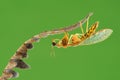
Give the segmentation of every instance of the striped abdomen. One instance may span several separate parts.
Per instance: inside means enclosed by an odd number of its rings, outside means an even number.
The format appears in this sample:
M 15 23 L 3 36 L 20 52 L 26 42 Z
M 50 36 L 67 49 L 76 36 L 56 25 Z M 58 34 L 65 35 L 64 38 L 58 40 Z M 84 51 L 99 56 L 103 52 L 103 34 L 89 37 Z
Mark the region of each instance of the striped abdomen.
M 95 31 L 98 26 L 98 23 L 100 22 L 96 22 L 96 23 L 92 25 L 88 31 L 89 32 L 87 32 L 79 39 L 82 41 L 91 36 Z

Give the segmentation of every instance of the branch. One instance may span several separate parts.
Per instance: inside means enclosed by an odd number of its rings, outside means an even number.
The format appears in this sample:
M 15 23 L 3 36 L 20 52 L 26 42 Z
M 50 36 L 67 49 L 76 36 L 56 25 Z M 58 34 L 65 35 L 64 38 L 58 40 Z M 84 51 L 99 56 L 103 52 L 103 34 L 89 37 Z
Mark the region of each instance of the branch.
M 42 38 L 44 38 L 48 36 L 48 35 L 52 35 L 64 33 L 66 30 L 68 32 L 80 27 L 80 25 L 84 24 L 88 19 L 90 17 L 94 14 L 93 13 L 89 13 L 85 18 L 75 24 L 74 25 L 63 28 L 53 30 L 49 31 L 46 31 L 34 36 L 28 40 L 23 43 L 17 50 L 13 56 L 12 56 L 4 70 L 1 77 L 0 76 L 0 80 L 7 80 L 11 78 L 17 77 L 18 75 L 18 73 L 13 70 L 14 68 L 27 69 L 30 67 L 22 60 L 22 58 L 26 58 L 27 56 L 27 51 L 30 49 L 32 49 L 34 41 L 35 42 L 36 42 Z

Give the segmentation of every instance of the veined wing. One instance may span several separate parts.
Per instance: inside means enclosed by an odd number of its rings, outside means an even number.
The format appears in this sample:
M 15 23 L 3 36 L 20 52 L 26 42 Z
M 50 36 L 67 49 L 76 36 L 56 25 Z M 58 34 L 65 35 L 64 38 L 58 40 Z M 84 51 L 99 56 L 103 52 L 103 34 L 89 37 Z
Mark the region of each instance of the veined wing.
M 89 45 L 97 43 L 105 40 L 106 39 L 112 34 L 113 30 L 111 29 L 105 29 L 101 30 L 97 32 L 88 38 L 84 41 L 79 44 L 80 45 Z

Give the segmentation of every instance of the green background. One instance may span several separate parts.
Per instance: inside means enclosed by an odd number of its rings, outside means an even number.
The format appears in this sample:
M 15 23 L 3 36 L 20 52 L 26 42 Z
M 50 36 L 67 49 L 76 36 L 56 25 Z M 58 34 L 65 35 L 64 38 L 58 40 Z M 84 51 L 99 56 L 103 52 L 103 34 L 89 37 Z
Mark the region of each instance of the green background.
M 94 14 L 90 19 L 90 25 L 96 21 L 100 22 L 98 30 L 105 28 L 109 28 L 113 29 L 113 33 L 108 39 L 103 42 L 96 44 L 88 46 L 82 46 L 66 48 L 67 49 L 59 48 L 54 48 L 56 55 L 55 57 L 50 56 L 51 50 L 51 40 L 55 38 L 59 38 L 63 36 L 64 34 L 52 36 L 46 37 L 48 38 L 41 39 L 39 43 L 35 43 L 34 45 L 34 49 L 33 49 L 28 52 L 29 56 L 28 60 L 27 58 L 23 60 L 32 66 L 30 70 L 26 70 L 14 69 L 20 74 L 20 78 L 10 79 L 13 80 L 67 80 L 120 80 L 120 25 L 120 7 L 119 5 L 120 1 L 118 0 L 0 0 L 0 73 L 1 75 L 2 71 L 8 62 L 10 58 L 16 51 L 19 46 L 25 41 L 36 34 L 48 30 L 50 30 L 67 26 L 75 23 L 84 18 L 89 12 L 93 12 Z M 78 32 L 79 34 L 79 29 Z M 72 32 L 75 33 L 77 32 Z

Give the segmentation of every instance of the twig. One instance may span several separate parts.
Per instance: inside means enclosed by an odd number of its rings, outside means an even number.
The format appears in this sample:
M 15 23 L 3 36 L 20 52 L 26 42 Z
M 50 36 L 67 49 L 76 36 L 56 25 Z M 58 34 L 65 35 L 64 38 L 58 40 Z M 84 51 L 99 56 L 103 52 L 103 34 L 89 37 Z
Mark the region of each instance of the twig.
M 91 17 L 93 13 L 89 13 L 84 19 L 75 24 L 74 25 L 59 29 L 52 30 L 50 31 L 46 31 L 34 36 L 25 42 L 20 46 L 16 52 L 11 58 L 4 70 L 1 77 L 0 76 L 0 80 L 7 80 L 11 78 L 17 77 L 18 75 L 18 73 L 13 70 L 15 68 L 26 69 L 30 67 L 22 60 L 22 58 L 26 58 L 27 57 L 27 53 L 28 49 L 32 49 L 33 45 L 33 42 L 36 42 L 42 38 L 44 38 L 48 36 L 48 35 L 52 35 L 64 33 L 66 30 L 68 32 L 73 30 L 77 28 L 81 25 L 85 23 L 89 17 Z

